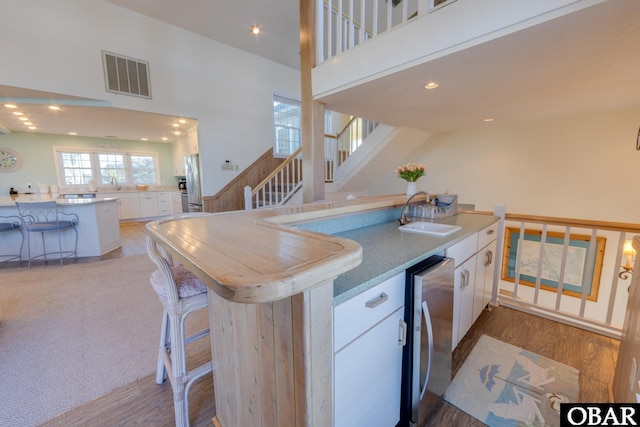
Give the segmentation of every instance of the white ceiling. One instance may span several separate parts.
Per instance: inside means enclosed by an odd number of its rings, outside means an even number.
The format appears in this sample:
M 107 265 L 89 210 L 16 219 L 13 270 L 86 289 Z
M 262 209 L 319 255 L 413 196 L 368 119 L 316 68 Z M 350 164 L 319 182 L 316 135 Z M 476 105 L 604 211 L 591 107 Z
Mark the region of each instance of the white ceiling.
M 394 126 L 407 125 L 434 133 L 483 126 L 485 117 L 495 118 L 494 123 L 511 123 L 640 106 L 640 0 L 609 0 L 559 18 L 405 70 L 320 99 L 330 110 L 353 114 Z M 430 91 L 422 89 L 429 80 L 435 80 L 440 86 Z
M 197 127 L 197 120 L 191 118 L 175 117 L 102 106 L 98 101 L 58 94 L 0 85 L 0 126 L 12 132 L 30 132 L 63 135 L 73 132 L 80 136 L 130 140 L 141 140 L 145 137 L 148 141 L 159 142 L 172 142 L 181 137 L 174 132 L 179 132 L 183 135 L 190 129 Z M 29 130 L 14 112 L 18 111 L 35 126 L 37 130 Z M 11 109 L 1 106 L 7 103 L 15 103 L 18 109 Z M 50 110 L 48 105 L 58 105 L 61 109 L 57 111 Z
M 493 117 L 496 123 L 509 123 L 558 116 L 640 106 L 640 47 L 640 0 L 609 0 L 563 17 L 406 70 L 320 99 L 329 109 L 372 119 L 394 126 L 406 125 L 435 132 L 481 126 L 484 117 Z M 239 0 L 223 2 L 208 0 L 104 0 L 298 69 L 299 54 L 298 0 Z M 170 126 L 177 118 L 102 107 L 65 106 L 69 122 L 61 122 L 62 114 L 49 112 L 41 104 L 21 105 L 30 116 L 37 117 L 38 132 L 66 134 L 73 126 L 80 135 L 101 137 L 110 136 L 134 140 L 144 137 L 155 140 L 170 130 Z M 72 98 L 0 86 L 0 97 L 14 96 L 61 99 Z M 12 114 L 2 107 L 0 111 L 0 123 L 10 130 L 24 131 Z M 428 77 L 438 81 L 440 88 L 428 92 L 421 88 Z M 249 34 L 249 27 L 255 24 L 260 25 L 264 33 L 256 39 Z

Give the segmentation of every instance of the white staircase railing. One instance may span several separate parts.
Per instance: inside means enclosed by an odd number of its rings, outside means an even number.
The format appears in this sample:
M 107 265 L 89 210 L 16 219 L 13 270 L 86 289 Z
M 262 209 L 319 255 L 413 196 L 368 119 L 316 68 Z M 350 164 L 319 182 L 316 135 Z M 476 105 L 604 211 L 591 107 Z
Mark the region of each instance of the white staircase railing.
M 253 190 L 249 185 L 244 188 L 245 209 L 250 209 L 275 206 L 284 204 L 301 188 L 302 184 L 302 157 L 301 159 L 302 148 L 300 148 L 291 155 L 259 184 Z
M 303 148 L 299 148 L 258 185 L 253 188 L 246 186 L 244 190 L 245 209 L 251 209 L 285 204 L 302 187 L 302 163 L 301 154 Z M 363 142 L 379 123 L 366 119 L 351 117 L 348 123 L 336 136 L 330 135 L 325 135 L 324 147 L 325 155 L 325 182 L 332 182 L 336 170 Z
M 640 233 L 640 224 L 619 223 L 577 219 L 548 217 L 505 213 L 502 206 L 493 213 L 501 218 L 497 243 L 496 266 L 492 302 L 510 307 L 619 339 L 623 324 L 629 286 L 627 264 L 631 264 L 630 258 L 623 261 L 624 243 Z
M 352 117 L 346 126 L 339 132 L 337 136 L 325 135 L 325 182 L 333 182 L 335 171 L 340 165 L 346 161 L 378 125 L 378 123 L 367 119 Z
M 317 23 L 316 46 L 318 64 L 368 40 L 419 15 L 428 13 L 457 0 L 316 0 Z

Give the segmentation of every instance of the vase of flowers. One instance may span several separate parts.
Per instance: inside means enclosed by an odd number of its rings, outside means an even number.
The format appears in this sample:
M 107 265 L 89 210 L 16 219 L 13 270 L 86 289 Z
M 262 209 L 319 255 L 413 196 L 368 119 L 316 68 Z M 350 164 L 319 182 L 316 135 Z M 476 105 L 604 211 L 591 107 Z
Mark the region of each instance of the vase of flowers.
M 417 190 L 417 185 L 416 183 L 419 178 L 425 175 L 427 168 L 427 166 L 423 164 L 407 163 L 396 168 L 395 172 L 397 173 L 399 177 L 407 181 L 407 190 L 406 195 L 411 196 L 415 194 Z

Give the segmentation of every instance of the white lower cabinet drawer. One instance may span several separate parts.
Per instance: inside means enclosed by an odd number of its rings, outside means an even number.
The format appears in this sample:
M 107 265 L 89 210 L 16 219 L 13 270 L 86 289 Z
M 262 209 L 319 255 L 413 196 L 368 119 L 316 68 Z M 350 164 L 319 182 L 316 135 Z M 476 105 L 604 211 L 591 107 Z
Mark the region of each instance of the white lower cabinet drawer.
M 497 232 L 498 224 L 497 222 L 487 227 L 478 233 L 478 250 L 482 249 L 497 238 Z
M 445 250 L 445 256 L 449 258 L 453 258 L 455 261 L 455 266 L 456 268 L 463 263 L 477 252 L 478 248 L 478 235 L 479 234 L 475 233 L 470 236 L 446 249 Z
M 400 307 L 404 306 L 405 284 L 405 275 L 404 271 L 339 305 L 334 308 L 334 352 L 338 351 L 343 347 Z

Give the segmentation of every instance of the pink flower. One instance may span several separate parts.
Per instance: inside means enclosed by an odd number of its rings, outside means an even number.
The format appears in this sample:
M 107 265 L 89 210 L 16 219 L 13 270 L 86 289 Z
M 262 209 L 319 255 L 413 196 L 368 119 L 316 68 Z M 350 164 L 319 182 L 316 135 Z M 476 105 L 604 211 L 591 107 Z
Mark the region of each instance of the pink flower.
M 415 182 L 426 173 L 427 167 L 425 164 L 407 163 L 396 168 L 395 173 L 399 174 L 399 177 L 409 182 Z

